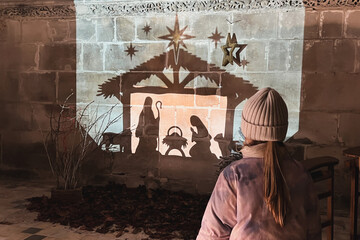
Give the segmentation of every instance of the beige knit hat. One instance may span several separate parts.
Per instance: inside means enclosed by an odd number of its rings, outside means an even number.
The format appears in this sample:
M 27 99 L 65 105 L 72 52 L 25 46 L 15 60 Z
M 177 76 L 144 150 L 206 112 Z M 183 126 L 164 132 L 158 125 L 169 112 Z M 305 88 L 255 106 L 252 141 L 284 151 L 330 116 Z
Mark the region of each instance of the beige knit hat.
M 278 92 L 271 88 L 263 88 L 247 100 L 242 112 L 241 127 L 241 131 L 246 138 L 259 141 L 283 141 L 286 136 L 288 125 L 288 112 L 286 104 Z

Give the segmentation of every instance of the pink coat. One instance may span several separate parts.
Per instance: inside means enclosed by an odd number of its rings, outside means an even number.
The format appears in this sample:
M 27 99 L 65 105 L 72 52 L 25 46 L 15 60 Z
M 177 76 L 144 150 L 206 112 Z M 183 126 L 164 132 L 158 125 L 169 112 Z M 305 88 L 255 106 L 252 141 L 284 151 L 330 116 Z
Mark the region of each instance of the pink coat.
M 250 147 L 245 147 L 242 151 L 244 158 L 233 163 L 224 169 L 220 175 L 215 186 L 203 216 L 201 228 L 196 240 L 258 240 L 262 239 L 271 240 L 321 240 L 321 228 L 317 194 L 314 189 L 311 177 L 299 162 L 293 160 L 290 156 L 283 161 L 283 172 L 290 191 L 291 199 L 291 212 L 287 217 L 283 228 L 276 223 L 271 213 L 267 208 L 264 200 L 263 187 L 263 156 L 265 144 L 261 144 Z

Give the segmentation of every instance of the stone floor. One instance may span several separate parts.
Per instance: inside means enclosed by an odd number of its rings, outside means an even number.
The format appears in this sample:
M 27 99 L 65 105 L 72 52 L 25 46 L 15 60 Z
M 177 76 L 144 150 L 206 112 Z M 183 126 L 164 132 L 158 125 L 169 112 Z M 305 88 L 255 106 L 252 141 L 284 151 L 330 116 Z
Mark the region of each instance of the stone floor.
M 26 210 L 26 199 L 35 196 L 49 195 L 51 187 L 55 185 L 48 182 L 40 181 L 30 181 L 0 180 L 0 240 L 65 240 L 91 240 L 124 239 L 133 240 L 150 239 L 145 233 L 141 232 L 136 234 L 132 234 L 132 229 L 128 229 L 128 232 L 117 238 L 117 233 L 100 234 L 100 233 L 86 231 L 78 229 L 73 229 L 63 225 L 35 221 L 37 213 L 32 213 Z M 336 211 L 335 224 L 335 240 L 345 240 L 349 239 L 349 226 L 348 213 L 341 211 Z M 323 239 L 326 239 L 326 234 L 323 232 Z
M 102 234 L 78 229 L 74 229 L 58 224 L 54 224 L 46 222 L 39 222 L 34 220 L 36 217 L 37 213 L 33 213 L 26 210 L 27 198 L 44 195 L 49 196 L 50 194 L 50 189 L 55 185 L 47 183 L 34 181 L 32 182 L 27 181 L 21 182 L 17 181 L 1 180 L 0 183 L 0 240 L 84 240 L 110 240 L 117 239 L 122 240 L 129 239 L 139 240 L 149 238 L 146 234 L 142 232 L 136 234 L 132 234 L 132 228 L 128 229 L 129 233 L 125 233 L 120 237 L 116 237 L 117 233 L 109 234 Z

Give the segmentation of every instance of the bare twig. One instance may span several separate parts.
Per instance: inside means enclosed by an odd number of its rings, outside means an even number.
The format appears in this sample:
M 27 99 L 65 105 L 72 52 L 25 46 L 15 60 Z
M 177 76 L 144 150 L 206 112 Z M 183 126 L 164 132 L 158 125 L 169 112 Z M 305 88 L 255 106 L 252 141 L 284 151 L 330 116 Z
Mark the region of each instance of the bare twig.
M 103 113 L 98 115 L 99 108 L 95 108 L 95 113 L 92 114 L 90 107 L 94 102 L 87 103 L 83 109 L 76 109 L 75 104 L 69 104 L 69 100 L 75 94 L 71 93 L 63 103 L 59 104 L 59 112 L 55 114 L 54 105 L 49 118 L 50 131 L 47 138 L 38 123 L 38 126 L 43 138 L 43 143 L 52 173 L 56 178 L 58 188 L 71 189 L 76 188 L 80 178 L 80 169 L 89 153 L 98 148 L 93 145 L 100 145 L 103 135 L 109 127 L 118 121 L 122 116 L 122 114 L 112 117 L 113 111 L 119 105 L 113 105 L 110 109 Z M 54 146 L 54 156 L 50 152 L 50 146 Z

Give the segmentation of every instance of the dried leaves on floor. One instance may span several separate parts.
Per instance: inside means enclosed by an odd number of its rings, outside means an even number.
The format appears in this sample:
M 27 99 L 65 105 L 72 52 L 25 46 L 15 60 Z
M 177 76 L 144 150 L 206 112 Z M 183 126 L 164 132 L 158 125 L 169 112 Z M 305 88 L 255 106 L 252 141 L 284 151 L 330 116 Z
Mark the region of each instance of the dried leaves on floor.
M 143 231 L 152 238 L 159 239 L 170 239 L 174 238 L 189 239 L 195 239 L 201 224 L 201 219 L 205 209 L 209 196 L 199 195 L 193 195 L 182 192 L 173 192 L 161 189 L 151 190 L 151 194 L 142 186 L 135 188 L 128 188 L 124 185 L 110 183 L 106 186 L 101 187 L 89 186 L 83 188 L 83 201 L 75 204 L 63 204 L 52 200 L 45 196 L 28 199 L 30 203 L 27 208 L 30 210 L 39 212 L 38 216 L 38 220 L 43 221 L 48 221 L 61 224 L 86 230 L 94 230 L 101 233 L 115 231 L 120 236 L 129 225 L 134 228 L 133 233 Z

